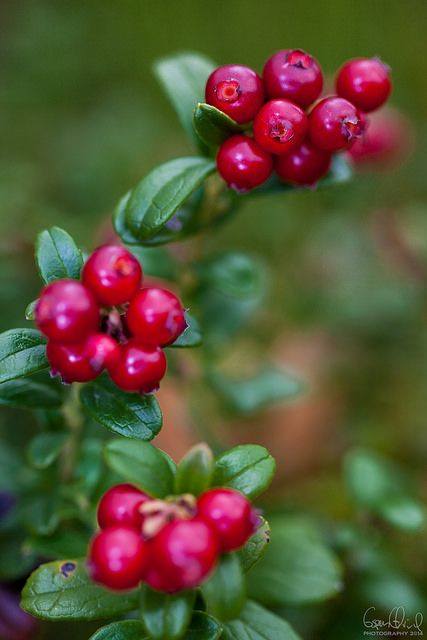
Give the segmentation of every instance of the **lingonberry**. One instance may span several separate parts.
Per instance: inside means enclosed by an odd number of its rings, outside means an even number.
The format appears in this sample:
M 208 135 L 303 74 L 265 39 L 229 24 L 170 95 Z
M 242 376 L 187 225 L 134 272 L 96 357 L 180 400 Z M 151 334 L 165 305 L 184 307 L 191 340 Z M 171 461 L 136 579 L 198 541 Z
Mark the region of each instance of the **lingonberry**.
M 104 245 L 94 251 L 84 265 L 82 273 L 82 281 L 93 293 L 100 304 L 105 305 L 118 305 L 128 302 L 141 285 L 142 277 L 142 271 L 139 261 L 126 249 L 119 245 Z
M 99 312 L 94 295 L 82 284 L 75 280 L 63 279 L 51 283 L 44 288 L 36 305 L 35 312 L 36 323 L 41 332 L 53 341 L 61 343 L 80 343 L 91 333 L 97 330 L 99 322 Z
M 93 539 L 90 546 L 88 558 L 88 570 L 93 580 L 113 590 L 126 590 L 135 588 L 141 580 L 145 569 L 147 554 L 146 546 L 140 534 L 131 527 L 121 525 L 108 528 L 98 533 Z
M 217 156 L 217 168 L 222 178 L 226 181 L 229 186 L 239 192 L 246 192 L 264 183 L 272 173 L 273 163 L 271 155 L 262 148 L 255 140 L 244 135 L 234 135 L 226 140 L 219 149 Z
M 149 560 L 144 579 L 151 587 L 160 591 L 171 593 L 199 586 L 214 568 L 218 559 L 219 550 L 216 534 L 208 524 L 198 517 L 186 520 L 176 520 L 168 524 L 146 543 Z
M 361 58 L 351 60 L 344 64 L 339 71 L 336 80 L 336 88 L 338 95 L 350 101 L 360 110 L 366 112 L 374 111 L 384 104 L 391 92 L 392 87 L 390 77 L 390 68 L 378 58 Z
M 116 365 L 110 368 L 109 373 L 112 380 L 117 386 L 126 391 L 133 392 L 148 393 L 158 388 L 160 380 L 162 379 L 166 371 L 166 358 L 162 350 L 158 347 L 148 345 L 142 341 L 137 339 L 131 339 L 128 343 L 121 347 L 120 358 Z
M 255 139 L 263 148 L 271 153 L 281 155 L 289 152 L 301 144 L 306 134 L 308 125 L 306 116 L 303 110 L 297 105 L 285 99 L 275 99 L 269 101 L 261 108 L 256 117 L 254 123 L 254 135 Z
M 49 341 L 47 347 L 46 354 L 50 364 L 53 376 L 59 374 L 64 383 L 81 382 L 87 382 L 93 380 L 99 375 L 100 371 L 92 367 L 87 356 L 86 346 L 85 342 L 78 344 L 61 344 Z
M 110 488 L 102 497 L 99 503 L 97 513 L 97 517 L 100 528 L 103 529 L 116 525 L 126 525 L 140 530 L 143 520 L 143 516 L 139 510 L 141 505 L 150 500 L 149 496 L 131 484 L 120 484 Z
M 275 170 L 280 179 L 287 183 L 298 185 L 313 185 L 328 172 L 331 162 L 331 154 L 321 149 L 314 146 L 310 141 L 306 140 L 296 149 L 290 153 L 283 156 L 277 156 L 275 163 Z
M 125 317 L 128 328 L 132 335 L 141 339 L 147 344 L 158 346 L 164 346 L 174 342 L 185 329 L 187 325 L 184 310 L 180 301 L 173 293 L 165 289 L 157 287 L 148 287 L 138 291 L 131 300 Z
M 90 335 L 86 342 L 86 356 L 90 365 L 94 371 L 100 372 L 105 369 L 109 370 L 111 368 L 115 366 L 120 358 L 120 346 L 116 340 L 107 334 L 101 333 Z
M 347 100 L 336 96 L 323 98 L 312 110 L 309 117 L 309 135 L 313 144 L 321 149 L 331 152 L 335 152 L 350 148 L 354 141 L 363 134 L 364 126 L 360 114 L 354 105 Z
M 209 490 L 199 497 L 197 505 L 199 517 L 210 525 L 216 532 L 222 552 L 230 552 L 243 546 L 259 525 L 259 517 L 246 497 L 232 489 L 222 488 Z
M 207 103 L 214 106 L 228 115 L 240 124 L 246 123 L 252 120 L 261 107 L 264 101 L 264 87 L 263 82 L 259 75 L 253 70 L 247 66 L 237 65 L 225 65 L 218 68 L 212 72 L 207 81 L 205 95 Z
M 305 109 L 318 98 L 322 90 L 323 84 L 323 75 L 319 64 L 315 58 L 301 49 L 279 50 L 269 58 L 264 66 L 263 77 L 268 98 L 285 98 L 294 102 Z

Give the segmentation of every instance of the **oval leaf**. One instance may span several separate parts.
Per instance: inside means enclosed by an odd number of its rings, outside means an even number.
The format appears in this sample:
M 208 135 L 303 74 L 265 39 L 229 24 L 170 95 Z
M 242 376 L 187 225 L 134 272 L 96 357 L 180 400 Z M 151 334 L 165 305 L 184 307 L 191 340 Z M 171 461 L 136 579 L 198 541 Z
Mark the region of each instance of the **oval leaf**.
M 91 636 L 89 640 L 148 640 L 148 637 L 145 635 L 142 623 L 136 620 L 126 620 L 128 621 L 115 622 L 99 629 Z
M 199 611 L 195 611 L 192 618 L 190 626 L 182 640 L 217 640 L 220 638 L 222 631 L 222 627 L 216 619 L 206 613 Z
M 143 624 L 150 638 L 154 640 L 179 640 L 183 636 L 189 625 L 191 620 L 195 595 L 195 591 L 188 591 L 173 595 L 157 592 L 146 586 L 142 589 L 141 600 L 141 614 Z
M 248 601 L 239 618 L 239 619 L 225 624 L 223 630 L 222 640 L 302 640 L 285 620 L 268 611 L 254 602 Z
M 252 499 L 267 489 L 273 478 L 276 466 L 273 458 L 265 448 L 258 445 L 241 445 L 224 452 L 216 461 L 213 482 L 213 486 L 226 486 L 231 487 L 239 491 L 248 497 Z
M 235 554 L 228 554 L 222 556 L 213 575 L 202 586 L 202 593 L 205 600 L 208 612 L 222 620 L 230 620 L 238 617 L 241 611 L 245 601 L 245 583 L 240 563 Z
M 203 443 L 193 446 L 188 453 L 183 457 L 178 466 L 175 478 L 175 494 L 190 493 L 197 496 L 209 487 L 214 469 L 214 459 L 212 451 L 207 444 Z
M 105 375 L 95 381 L 84 386 L 80 393 L 81 402 L 90 415 L 98 422 L 112 431 L 126 437 L 150 441 L 159 433 L 162 425 L 162 416 L 159 405 L 154 395 L 142 395 L 134 393 L 127 393 L 121 390 Z
M 107 464 L 112 470 L 127 480 L 136 483 L 149 494 L 156 497 L 163 497 L 171 494 L 173 490 L 174 476 L 171 466 L 165 453 L 146 442 L 117 439 L 110 442 L 106 445 L 104 453 Z
M 176 348 L 181 348 L 194 347 L 199 346 L 202 342 L 202 336 L 200 332 L 199 324 L 195 318 L 186 311 L 185 315 L 187 323 L 187 327 L 184 331 L 169 347 Z
M 260 559 L 263 555 L 270 541 L 271 536 L 269 523 L 264 519 L 262 517 L 262 524 L 251 537 L 242 549 L 236 552 L 244 572 L 248 572 Z
M 233 134 L 241 133 L 244 128 L 223 112 L 211 105 L 204 103 L 198 103 L 194 109 L 193 118 L 193 122 L 196 133 L 202 142 L 209 147 L 218 146 Z
M 47 284 L 55 280 L 64 278 L 79 279 L 83 263 L 83 259 L 82 254 L 69 234 L 60 228 L 55 227 L 45 230 L 38 235 L 36 242 L 36 262 L 43 281 Z
M 69 436 L 67 433 L 53 432 L 55 433 L 42 433 L 36 436 L 31 442 L 28 450 L 28 454 L 30 462 L 36 469 L 43 469 L 48 467 L 57 459 Z
M 33 616 L 49 621 L 70 620 L 92 621 L 120 615 L 138 607 L 138 591 L 115 594 L 93 583 L 86 572 L 84 559 L 74 560 L 56 561 L 42 565 L 30 576 L 23 590 L 22 595 L 21 607 Z
M 38 382 L 28 379 L 16 379 L 0 384 L 0 406 L 8 406 L 33 409 L 38 408 L 49 409 L 59 407 L 62 401 L 61 395 L 57 389 L 51 385 Z
M 45 339 L 37 330 L 33 329 L 18 328 L 6 331 L 0 335 L 0 383 L 26 376 L 48 367 L 49 365 L 46 355 L 46 343 Z

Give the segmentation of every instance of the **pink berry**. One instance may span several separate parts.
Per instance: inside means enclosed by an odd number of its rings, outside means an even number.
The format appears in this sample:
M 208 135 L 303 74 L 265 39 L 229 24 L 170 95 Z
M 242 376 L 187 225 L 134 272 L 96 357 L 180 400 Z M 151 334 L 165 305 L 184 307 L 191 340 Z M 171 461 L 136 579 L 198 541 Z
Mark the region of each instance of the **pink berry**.
M 112 526 L 119 525 L 125 525 L 140 530 L 142 525 L 143 517 L 139 510 L 140 506 L 151 499 L 148 495 L 143 492 L 133 485 L 124 483 L 111 487 L 102 497 L 98 505 L 97 516 L 98 522 L 101 529 L 105 529 Z
M 93 380 L 99 375 L 100 371 L 93 368 L 87 358 L 86 343 L 76 344 L 66 344 L 64 345 L 49 341 L 47 347 L 46 354 L 52 369 L 53 374 L 59 374 L 65 383 L 80 382 L 88 382 Z
M 287 155 L 277 157 L 275 163 L 275 169 L 277 174 L 282 181 L 295 185 L 313 185 L 328 172 L 331 162 L 331 154 L 316 147 L 307 140 L 301 144 L 302 145 Z
M 309 134 L 311 142 L 319 148 L 329 152 L 335 152 L 347 149 L 353 144 L 355 140 L 363 134 L 364 126 L 361 116 L 355 106 L 348 101 L 339 97 L 333 96 L 321 100 L 312 110 L 309 117 Z
M 314 57 L 300 49 L 279 50 L 269 58 L 264 66 L 263 77 L 267 94 L 271 98 L 284 98 L 292 101 L 305 109 L 319 97 L 323 86 L 323 75 L 319 64 Z
M 350 101 L 360 110 L 366 112 L 374 111 L 384 104 L 391 92 L 392 87 L 390 77 L 390 68 L 378 58 L 362 58 L 351 60 L 344 64 L 339 71 L 336 80 L 336 88 L 338 95 Z
M 225 113 L 237 122 L 241 124 L 251 121 L 261 107 L 264 101 L 264 87 L 263 82 L 259 75 L 249 67 L 241 65 L 224 65 L 213 71 L 209 77 L 206 86 L 206 102 L 214 106 Z
M 246 192 L 264 183 L 271 176 L 273 165 L 272 156 L 262 148 L 255 140 L 244 135 L 234 135 L 226 140 L 219 149 L 217 156 L 217 167 L 219 173 L 229 186 L 239 192 Z
M 100 372 L 105 369 L 109 370 L 111 368 L 115 366 L 120 358 L 120 346 L 117 341 L 109 335 L 100 333 L 89 336 L 86 342 L 86 356 L 90 365 L 94 371 Z
M 254 123 L 254 136 L 259 145 L 272 154 L 282 155 L 288 153 L 301 144 L 306 134 L 308 125 L 307 118 L 303 110 L 297 105 L 285 99 L 275 99 L 269 101 L 261 108 L 256 117 Z
M 133 336 L 141 339 L 147 344 L 158 346 L 165 346 L 175 341 L 187 326 L 184 310 L 180 301 L 173 293 L 165 289 L 157 287 L 148 287 L 137 292 L 130 302 L 126 315 L 127 327 Z
M 93 293 L 99 303 L 103 305 L 119 305 L 128 302 L 141 285 L 142 279 L 142 271 L 139 261 L 126 249 L 119 245 L 104 245 L 94 251 L 84 265 L 82 273 L 82 281 Z
M 121 348 L 120 358 L 117 364 L 109 370 L 110 377 L 117 386 L 126 391 L 133 392 L 148 393 L 158 388 L 160 381 L 163 377 L 166 371 L 166 358 L 163 352 L 159 347 L 151 346 L 140 340 L 132 339 Z

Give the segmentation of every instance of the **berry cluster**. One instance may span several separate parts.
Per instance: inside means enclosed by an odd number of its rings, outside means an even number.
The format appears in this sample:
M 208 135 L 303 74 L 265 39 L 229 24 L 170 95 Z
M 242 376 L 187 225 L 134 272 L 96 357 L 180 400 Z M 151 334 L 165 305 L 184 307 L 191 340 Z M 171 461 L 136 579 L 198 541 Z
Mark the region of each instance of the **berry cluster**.
M 197 498 L 189 494 L 168 498 L 164 500 L 154 499 L 131 484 L 122 484 L 113 487 L 106 492 L 99 503 L 97 516 L 100 530 L 91 541 L 88 560 L 88 567 L 91 577 L 97 582 L 111 589 L 124 590 L 135 588 L 142 581 L 157 590 L 172 593 L 199 586 L 214 569 L 221 554 L 241 548 L 260 525 L 260 517 L 245 496 L 233 489 L 219 488 L 208 490 Z
M 123 390 L 131 392 L 148 393 L 157 388 L 166 371 L 167 362 L 162 347 L 174 342 L 186 327 L 185 313 L 180 301 L 171 291 L 157 287 L 142 287 L 143 274 L 139 261 L 124 247 L 117 245 L 105 245 L 96 249 L 87 260 L 82 271 L 82 281 L 63 279 L 52 282 L 43 289 L 35 309 L 35 317 L 38 328 L 48 338 L 47 355 L 54 375 L 59 374 L 64 382 L 87 382 L 96 378 L 103 370 L 107 370 L 114 383 Z
M 312 106 L 322 93 L 323 77 L 321 67 L 314 57 L 299 49 L 278 51 L 266 61 L 262 78 L 251 68 L 241 65 L 224 65 L 213 71 L 206 83 L 206 101 L 234 119 L 237 123 L 246 125 L 253 121 L 253 137 L 242 134 L 233 135 L 222 144 L 217 155 L 217 166 L 220 174 L 230 187 L 242 193 L 259 186 L 267 180 L 274 170 L 283 182 L 298 185 L 313 185 L 329 171 L 332 154 L 348 150 L 363 133 L 367 123 L 365 113 L 376 110 L 386 101 L 391 91 L 390 70 L 378 58 L 349 60 L 339 71 L 336 78 L 336 95 L 325 97 Z

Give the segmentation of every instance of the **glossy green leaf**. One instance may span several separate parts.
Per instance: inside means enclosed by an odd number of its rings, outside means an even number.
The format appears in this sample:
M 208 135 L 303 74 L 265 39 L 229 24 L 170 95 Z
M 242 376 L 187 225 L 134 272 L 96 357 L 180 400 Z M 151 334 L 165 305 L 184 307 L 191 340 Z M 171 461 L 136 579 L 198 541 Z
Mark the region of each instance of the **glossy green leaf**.
M 50 621 L 67 621 L 75 620 L 87 621 L 103 619 L 121 615 L 138 607 L 139 591 L 125 592 L 118 594 L 107 590 L 93 583 L 87 573 L 84 559 L 56 561 L 42 565 L 31 574 L 23 590 L 22 595 L 21 607 L 33 616 Z
M 52 385 L 42 383 L 26 378 L 17 378 L 0 384 L 0 406 L 10 406 L 14 407 L 35 409 L 39 408 L 50 409 L 60 407 L 63 399 L 57 388 Z
M 207 611 L 221 620 L 230 620 L 238 617 L 241 611 L 245 601 L 245 583 L 241 565 L 235 554 L 227 554 L 222 556 L 213 574 L 202 586 L 202 593 L 207 607 Z
M 146 636 L 141 622 L 137 620 L 125 620 L 127 621 L 114 622 L 99 629 L 91 636 L 89 640 L 149 640 L 148 636 Z
M 70 434 L 63 432 L 45 432 L 39 434 L 32 439 L 28 449 L 28 454 L 29 460 L 32 466 L 38 469 L 48 468 L 59 456 Z
M 267 489 L 273 478 L 276 466 L 274 459 L 265 448 L 258 445 L 240 445 L 223 453 L 216 461 L 213 482 L 213 486 L 227 486 L 236 489 L 248 497 L 253 498 L 257 496 Z
M 204 103 L 198 103 L 194 109 L 193 118 L 194 129 L 197 135 L 204 144 L 209 147 L 214 147 L 219 145 L 232 135 L 243 132 L 244 128 L 223 112 L 211 105 Z
M 254 602 L 249 601 L 240 615 L 238 619 L 224 624 L 221 640 L 301 640 L 300 636 L 297 634 L 285 620 L 270 612 Z
M 46 355 L 46 340 L 37 330 L 33 329 L 18 328 L 6 331 L 0 335 L 0 383 L 26 376 L 48 367 L 49 365 Z
M 60 228 L 55 227 L 45 230 L 38 235 L 36 243 L 36 262 L 43 281 L 47 284 L 55 280 L 64 278 L 79 279 L 83 263 L 83 259 L 82 254 L 69 234 Z
M 119 235 L 123 242 L 129 245 L 134 245 L 139 243 L 139 239 L 132 233 L 128 226 L 126 216 L 127 206 L 131 195 L 130 191 L 121 198 L 114 211 L 113 216 L 113 225 L 116 232 Z
M 185 201 L 204 181 L 216 168 L 215 163 L 211 160 L 199 157 L 184 157 L 172 160 L 158 166 L 148 173 L 132 191 L 126 204 L 126 226 L 132 235 L 141 241 L 152 236 L 166 225 L 177 210 Z
M 192 616 L 195 593 L 194 591 L 187 591 L 172 595 L 161 593 L 146 586 L 142 589 L 141 598 L 141 615 L 143 624 L 149 636 L 153 640 L 178 640 L 183 637 L 189 625 Z
M 185 317 L 186 315 L 187 326 L 183 333 L 179 336 L 177 340 L 168 347 L 175 348 L 181 348 L 194 347 L 199 346 L 202 342 L 202 336 L 200 330 L 199 324 L 195 318 L 186 311 Z
M 248 572 L 262 557 L 270 541 L 271 536 L 269 523 L 262 517 L 262 523 L 255 533 L 251 537 L 247 542 L 244 547 L 237 552 L 238 557 L 244 572 Z
M 154 395 L 148 394 L 143 395 L 134 393 L 127 393 L 121 390 L 106 376 L 102 376 L 93 382 L 85 385 L 82 389 L 80 395 L 81 402 L 89 414 L 98 422 L 112 431 L 126 437 L 150 441 L 159 433 L 162 425 L 162 416 L 158 402 Z
M 194 611 L 192 619 L 189 628 L 184 636 L 183 640 L 217 640 L 220 638 L 222 631 L 222 626 L 215 618 L 201 611 Z
M 197 496 L 209 487 L 212 477 L 214 469 L 214 459 L 212 451 L 207 444 L 203 443 L 193 446 L 182 459 L 178 465 L 175 480 L 175 494 L 190 493 Z
M 106 462 L 111 469 L 129 482 L 134 482 L 151 495 L 157 497 L 163 497 L 172 494 L 174 482 L 174 474 L 165 454 L 147 442 L 118 439 L 112 441 L 107 444 L 104 451 Z

